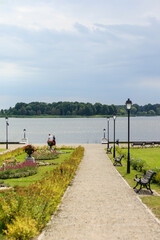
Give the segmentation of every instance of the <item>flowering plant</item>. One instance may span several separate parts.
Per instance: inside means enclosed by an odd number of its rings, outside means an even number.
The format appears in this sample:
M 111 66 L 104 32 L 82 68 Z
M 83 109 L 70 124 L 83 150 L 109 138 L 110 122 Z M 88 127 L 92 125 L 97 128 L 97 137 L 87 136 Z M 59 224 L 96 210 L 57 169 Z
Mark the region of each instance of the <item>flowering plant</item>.
M 32 155 L 30 154 L 34 153 L 35 149 L 35 147 L 31 145 L 28 145 L 24 147 L 25 152 L 29 155 Z
M 50 141 L 48 140 L 47 142 L 49 146 L 51 146 L 55 145 L 54 142 L 55 141 Z
M 13 170 L 26 168 L 28 167 L 29 168 L 34 168 L 32 167 L 36 168 L 39 166 L 35 165 L 37 164 L 30 161 L 26 161 L 28 162 L 21 162 L 17 164 L 14 166 L 9 166 L 9 165 L 5 167 L 5 170 L 4 168 L 0 168 L 0 171 L 4 171 L 8 169 L 15 169 Z

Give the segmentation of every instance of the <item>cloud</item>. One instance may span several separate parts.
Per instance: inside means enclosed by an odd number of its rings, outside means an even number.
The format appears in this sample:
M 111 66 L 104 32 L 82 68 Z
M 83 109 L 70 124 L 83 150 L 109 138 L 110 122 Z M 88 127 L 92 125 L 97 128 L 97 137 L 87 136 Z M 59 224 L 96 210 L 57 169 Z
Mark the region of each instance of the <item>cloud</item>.
M 148 90 L 150 82 L 154 79 L 155 86 L 158 86 L 158 80 L 160 76 L 159 62 L 160 60 L 160 19 L 159 15 L 160 5 L 160 1 L 143 0 L 139 1 L 134 1 L 122 0 L 120 5 L 118 0 L 109 1 L 103 0 L 86 0 L 76 1 L 56 0 L 52 1 L 48 0 L 32 0 L 23 1 L 19 0 L 11 1 L 7 0 L 1 3 L 0 14 L 0 80 L 3 85 L 3 93 L 8 97 L 8 92 L 15 97 L 15 101 L 17 100 L 16 95 L 25 99 L 34 99 L 72 99 L 76 98 L 94 101 L 100 101 L 118 104 L 124 102 L 123 97 L 128 99 L 128 93 L 134 98 L 139 98 L 137 92 L 141 91 L 143 87 Z M 147 94 L 143 91 L 141 101 L 148 101 Z M 152 99 L 159 99 L 157 92 Z M 14 89 L 9 88 L 14 83 Z M 33 88 L 28 90 L 31 83 Z
M 12 78 L 13 80 L 15 76 L 16 77 L 22 75 L 21 69 L 18 67 L 19 66 L 13 63 L 4 63 L 0 62 L 0 72 L 2 77 L 14 77 Z
M 155 77 L 147 78 L 147 77 L 144 79 L 139 79 L 138 83 L 139 82 L 138 86 L 139 84 L 139 87 L 144 88 L 152 89 L 153 90 L 155 89 L 156 91 L 160 89 L 160 77 L 154 78 Z

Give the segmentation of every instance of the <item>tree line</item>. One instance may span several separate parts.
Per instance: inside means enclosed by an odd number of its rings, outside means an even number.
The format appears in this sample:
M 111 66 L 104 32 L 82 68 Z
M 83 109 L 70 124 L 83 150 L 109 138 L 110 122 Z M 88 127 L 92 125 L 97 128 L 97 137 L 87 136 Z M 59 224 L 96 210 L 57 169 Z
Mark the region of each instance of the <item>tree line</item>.
M 96 115 L 109 116 L 116 115 L 123 116 L 127 115 L 126 105 L 116 105 L 112 104 L 110 105 L 98 103 L 92 104 L 93 103 L 73 102 L 61 101 L 59 102 L 48 103 L 42 102 L 37 102 L 25 103 L 21 102 L 17 103 L 14 107 L 10 107 L 9 109 L 1 109 L 0 114 L 1 117 L 6 116 L 40 116 L 45 115 L 66 116 L 92 116 Z M 160 104 L 149 104 L 142 106 L 137 105 L 139 104 L 133 104 L 131 110 L 131 115 L 136 116 L 151 116 L 160 115 Z

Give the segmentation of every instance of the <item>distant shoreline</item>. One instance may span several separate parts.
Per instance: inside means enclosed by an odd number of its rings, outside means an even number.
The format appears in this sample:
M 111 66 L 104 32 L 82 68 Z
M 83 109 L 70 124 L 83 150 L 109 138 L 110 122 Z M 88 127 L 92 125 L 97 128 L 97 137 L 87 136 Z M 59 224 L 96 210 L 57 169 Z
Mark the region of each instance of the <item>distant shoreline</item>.
M 35 115 L 31 116 L 27 115 L 7 115 L 5 116 L 0 116 L 0 118 L 5 118 L 6 116 L 10 118 L 111 118 L 114 116 L 112 115 L 109 116 L 105 115 L 95 115 L 89 116 L 73 115 L 41 115 L 39 116 Z M 131 115 L 131 117 L 156 117 L 160 116 L 160 115 L 156 115 L 152 116 L 148 115 Z M 116 117 L 127 117 L 127 115 L 116 115 Z

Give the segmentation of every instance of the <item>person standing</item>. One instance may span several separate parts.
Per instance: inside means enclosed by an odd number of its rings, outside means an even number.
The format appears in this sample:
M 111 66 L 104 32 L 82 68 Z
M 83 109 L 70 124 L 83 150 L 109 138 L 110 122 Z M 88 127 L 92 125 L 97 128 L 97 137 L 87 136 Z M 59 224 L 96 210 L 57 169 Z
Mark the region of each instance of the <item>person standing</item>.
M 56 139 L 54 134 L 53 137 L 53 145 L 56 145 Z
M 49 133 L 48 141 L 52 141 L 53 139 L 52 135 L 50 134 Z

